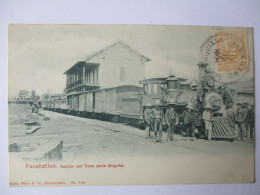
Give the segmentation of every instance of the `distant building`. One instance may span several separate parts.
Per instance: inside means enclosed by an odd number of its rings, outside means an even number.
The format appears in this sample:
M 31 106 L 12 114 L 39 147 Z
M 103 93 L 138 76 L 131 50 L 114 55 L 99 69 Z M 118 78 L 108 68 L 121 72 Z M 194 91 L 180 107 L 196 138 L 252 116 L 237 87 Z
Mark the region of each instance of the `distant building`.
M 26 90 L 20 90 L 19 94 L 18 95 L 19 98 L 29 98 L 29 92 Z
M 254 79 L 252 78 L 251 80 L 242 82 L 239 82 L 232 85 L 230 85 L 230 88 L 234 90 L 235 94 L 235 103 L 240 102 L 245 103 L 254 104 L 255 100 L 254 85 Z
M 29 92 L 26 90 L 20 90 L 17 96 L 13 97 L 8 97 L 8 104 L 26 104 L 30 102 L 32 102 L 32 100 L 29 95 Z
M 119 41 L 108 47 L 100 51 L 88 56 L 84 61 L 79 61 L 65 72 L 67 76 L 66 91 L 68 96 L 79 93 L 85 91 L 101 88 L 105 88 L 114 87 L 122 85 L 138 85 L 138 81 L 144 79 L 144 67 L 146 62 L 151 60 L 140 53 L 131 48 L 127 45 Z

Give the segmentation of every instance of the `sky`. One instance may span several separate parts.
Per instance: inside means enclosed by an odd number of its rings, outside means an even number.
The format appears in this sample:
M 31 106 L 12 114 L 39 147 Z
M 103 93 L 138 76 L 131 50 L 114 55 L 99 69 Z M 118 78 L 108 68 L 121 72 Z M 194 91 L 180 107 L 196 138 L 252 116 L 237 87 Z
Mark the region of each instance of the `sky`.
M 62 93 L 66 83 L 66 78 L 63 73 L 77 62 L 83 60 L 89 55 L 106 47 L 118 41 L 123 42 L 152 60 L 146 64 L 145 71 L 145 78 L 160 77 L 168 77 L 171 71 L 178 77 L 184 77 L 192 80 L 193 78 L 198 79 L 198 71 L 197 64 L 201 61 L 200 48 L 207 38 L 214 33 L 212 28 L 206 27 L 170 26 L 140 25 L 9 25 L 8 39 L 9 57 L 8 68 L 9 94 L 10 97 L 17 95 L 22 88 L 29 91 L 35 88 L 37 96 L 46 93 Z

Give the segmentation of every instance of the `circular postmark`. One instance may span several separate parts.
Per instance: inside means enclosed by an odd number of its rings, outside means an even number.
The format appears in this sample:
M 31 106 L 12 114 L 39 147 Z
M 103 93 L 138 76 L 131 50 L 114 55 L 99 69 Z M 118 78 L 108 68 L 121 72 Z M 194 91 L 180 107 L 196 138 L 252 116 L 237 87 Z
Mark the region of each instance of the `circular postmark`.
M 201 60 L 208 64 L 208 69 L 210 69 L 217 82 L 224 84 L 230 84 L 235 83 L 245 76 L 245 75 L 248 70 L 247 53 L 244 35 L 244 31 L 240 30 L 241 31 L 223 31 L 215 32 L 215 34 L 207 38 L 201 47 Z

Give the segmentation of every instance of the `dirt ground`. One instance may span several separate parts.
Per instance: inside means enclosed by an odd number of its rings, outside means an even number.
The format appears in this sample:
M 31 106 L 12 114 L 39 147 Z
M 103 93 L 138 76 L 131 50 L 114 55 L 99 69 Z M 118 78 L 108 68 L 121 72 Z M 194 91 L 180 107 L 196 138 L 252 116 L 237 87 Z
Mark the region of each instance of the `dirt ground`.
M 173 142 L 166 142 L 166 133 L 163 133 L 163 141 L 159 144 L 150 139 L 145 139 L 145 131 L 128 125 L 103 121 L 84 118 L 47 111 L 40 111 L 51 119 L 45 122 L 42 116 L 37 116 L 36 114 L 32 114 L 29 105 L 9 105 L 9 141 L 26 141 L 49 140 L 63 140 L 63 156 L 64 160 L 72 158 L 80 160 L 81 159 L 128 159 L 126 162 L 133 165 L 138 161 L 143 162 L 137 170 L 151 170 L 155 171 L 153 162 L 165 167 L 157 167 L 158 175 L 152 183 L 158 183 L 160 176 L 165 179 L 166 183 L 178 183 L 182 181 L 189 183 L 214 183 L 219 181 L 222 176 L 228 174 L 228 180 L 223 180 L 223 182 L 252 182 L 254 179 L 254 142 L 238 141 L 233 142 L 222 140 L 215 140 L 209 141 L 201 139 L 194 140 L 188 139 L 179 135 L 175 135 Z M 24 123 L 28 121 L 38 121 L 42 128 L 30 135 L 25 134 L 27 130 Z M 175 169 L 167 171 L 173 171 L 175 176 L 180 175 L 177 179 L 169 182 L 163 173 L 170 166 L 175 166 Z M 190 174 L 199 175 L 203 173 L 208 176 L 201 180 L 195 177 L 190 177 Z M 210 176 L 214 173 L 214 177 Z M 138 174 L 138 172 L 133 173 Z
M 238 141 L 231 142 L 227 140 L 215 140 L 209 141 L 201 139 L 193 140 L 179 135 L 175 135 L 174 142 L 166 142 L 166 133 L 163 133 L 163 139 L 162 143 L 154 143 L 154 140 L 150 139 L 145 139 L 145 131 L 128 125 L 84 118 L 47 111 L 40 111 L 51 119 L 48 121 L 44 121 L 42 116 L 37 116 L 37 114 L 31 113 L 31 109 L 29 105 L 13 105 L 9 105 L 9 139 L 29 139 L 33 140 L 42 139 L 47 139 L 62 140 L 64 143 L 64 151 L 73 152 L 77 153 L 81 155 L 87 154 L 89 155 L 106 154 L 131 155 L 146 155 L 150 156 L 157 155 L 180 155 L 193 154 L 197 153 L 212 156 L 216 156 L 225 157 L 231 154 L 254 154 L 254 142 Z M 27 130 L 24 123 L 29 121 L 37 121 L 41 124 L 41 129 L 30 135 L 24 135 Z

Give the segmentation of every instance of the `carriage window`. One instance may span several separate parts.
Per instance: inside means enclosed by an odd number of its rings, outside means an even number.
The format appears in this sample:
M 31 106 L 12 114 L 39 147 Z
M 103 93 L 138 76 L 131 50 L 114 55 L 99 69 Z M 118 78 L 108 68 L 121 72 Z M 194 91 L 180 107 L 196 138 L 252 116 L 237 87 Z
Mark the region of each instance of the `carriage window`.
M 148 87 L 147 94 L 151 94 L 152 92 L 152 84 L 148 84 Z
M 144 94 L 147 94 L 148 92 L 148 85 L 146 84 L 143 85 Z
M 161 89 L 164 89 L 164 91 L 167 87 L 167 85 L 165 84 L 161 84 Z
M 158 84 L 153 84 L 153 94 L 158 94 Z

